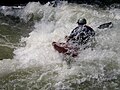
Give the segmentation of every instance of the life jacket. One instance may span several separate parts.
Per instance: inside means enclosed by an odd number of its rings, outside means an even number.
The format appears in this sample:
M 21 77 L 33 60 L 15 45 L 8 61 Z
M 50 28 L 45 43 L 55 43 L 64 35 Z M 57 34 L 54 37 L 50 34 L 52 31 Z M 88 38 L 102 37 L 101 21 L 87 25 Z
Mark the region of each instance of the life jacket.
M 95 34 L 94 30 L 90 27 L 86 25 L 81 25 L 77 27 L 71 32 L 70 36 L 71 35 L 72 36 L 71 40 L 69 42 L 80 44 L 82 45 L 87 43 L 91 37 L 93 37 Z

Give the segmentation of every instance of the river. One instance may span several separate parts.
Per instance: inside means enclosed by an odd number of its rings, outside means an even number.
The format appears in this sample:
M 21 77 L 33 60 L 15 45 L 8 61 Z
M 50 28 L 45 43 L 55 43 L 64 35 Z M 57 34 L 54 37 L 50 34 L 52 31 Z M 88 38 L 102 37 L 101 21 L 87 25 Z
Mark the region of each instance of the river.
M 0 21 L 1 38 L 0 39 L 1 42 L 0 47 L 6 46 L 8 48 L 13 50 L 3 50 L 0 55 L 5 54 L 5 55 L 0 62 L 0 89 L 3 90 L 119 90 L 120 88 L 120 29 L 120 10 L 117 8 L 106 9 L 104 10 L 100 8 L 91 5 L 81 4 L 72 4 L 64 2 L 60 5 L 56 7 L 49 6 L 49 2 L 42 6 L 39 2 L 30 2 L 25 6 L 20 6 L 15 8 L 11 7 L 1 6 L 1 11 L 2 15 L 8 15 L 15 17 L 19 17 L 21 21 L 16 21 L 12 19 L 6 18 L 6 16 Z M 84 50 L 79 53 L 78 57 L 72 59 L 71 67 L 69 68 L 68 64 L 63 59 L 63 55 L 54 50 L 52 46 L 53 41 L 65 42 L 64 36 L 71 34 L 70 33 L 77 25 L 76 23 L 79 18 L 87 18 L 87 24 L 95 30 L 96 34 L 95 39 L 96 37 L 96 44 L 94 49 L 92 50 L 89 48 Z M 97 27 L 102 24 L 108 22 L 113 22 L 113 28 L 98 29 Z M 7 53 L 13 56 L 7 57 Z M 8 22 L 7 23 L 8 19 L 13 21 Z M 11 36 L 10 38 L 6 36 Z

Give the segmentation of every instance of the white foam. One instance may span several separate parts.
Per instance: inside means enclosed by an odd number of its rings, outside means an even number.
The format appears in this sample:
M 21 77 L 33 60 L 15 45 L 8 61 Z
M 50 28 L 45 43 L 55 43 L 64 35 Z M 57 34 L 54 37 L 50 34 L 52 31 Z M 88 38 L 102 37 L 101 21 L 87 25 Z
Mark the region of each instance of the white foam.
M 32 3 L 28 3 L 24 10 L 23 17 L 26 16 L 31 13 L 39 15 L 41 15 L 41 11 L 43 13 L 43 17 L 41 21 L 36 23 L 34 27 L 36 28 L 29 34 L 31 36 L 24 38 L 21 39 L 22 42 L 26 41 L 26 45 L 27 46 L 18 48 L 13 52 L 15 53 L 14 60 L 18 62 L 20 64 L 16 67 L 22 69 L 20 68 L 34 67 L 43 66 L 47 68 L 46 66 L 53 65 L 55 66 L 59 73 L 58 80 L 61 80 L 65 78 L 70 75 L 76 75 L 80 73 L 84 76 L 87 74 L 97 78 L 98 74 L 104 75 L 103 74 L 103 68 L 105 64 L 101 62 L 105 61 L 110 62 L 109 60 L 117 60 L 119 63 L 119 56 L 120 52 L 119 50 L 120 46 L 118 44 L 120 43 L 119 36 L 120 31 L 119 30 L 119 24 L 120 22 L 115 19 L 119 19 L 119 15 L 114 16 L 113 14 L 117 12 L 116 11 L 111 13 L 111 11 L 103 11 L 105 10 L 98 11 L 92 8 L 84 7 L 80 5 L 65 5 L 55 8 L 52 7 L 47 5 L 41 5 L 38 1 L 37 3 L 33 2 Z M 96 35 L 97 45 L 93 52 L 89 49 L 80 52 L 78 59 L 77 57 L 76 59 L 76 63 L 73 63 L 73 65 L 71 69 L 67 69 L 66 67 L 66 63 L 62 63 L 62 59 L 63 59 L 62 55 L 55 51 L 52 46 L 52 42 L 54 41 L 65 42 L 64 36 L 69 35 L 69 34 L 72 30 L 72 29 L 76 27 L 76 22 L 79 18 L 83 18 L 84 16 L 87 20 L 89 25 L 98 33 L 97 37 Z M 96 27 L 102 23 L 107 22 L 109 21 L 113 21 L 114 26 L 117 26 L 111 29 L 101 30 L 101 31 Z M 58 64 L 63 64 L 64 65 L 60 67 L 59 67 Z M 91 65 L 91 63 L 95 64 L 96 65 Z M 83 81 L 85 80 L 81 80 L 81 82 Z

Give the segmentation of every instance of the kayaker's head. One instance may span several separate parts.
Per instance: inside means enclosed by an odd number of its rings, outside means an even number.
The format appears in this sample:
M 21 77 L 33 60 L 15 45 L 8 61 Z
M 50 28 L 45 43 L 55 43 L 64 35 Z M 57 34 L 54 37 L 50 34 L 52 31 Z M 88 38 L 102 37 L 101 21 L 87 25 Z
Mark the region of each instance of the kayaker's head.
M 83 25 L 87 23 L 86 19 L 84 18 L 82 19 L 78 19 L 77 24 L 79 25 Z

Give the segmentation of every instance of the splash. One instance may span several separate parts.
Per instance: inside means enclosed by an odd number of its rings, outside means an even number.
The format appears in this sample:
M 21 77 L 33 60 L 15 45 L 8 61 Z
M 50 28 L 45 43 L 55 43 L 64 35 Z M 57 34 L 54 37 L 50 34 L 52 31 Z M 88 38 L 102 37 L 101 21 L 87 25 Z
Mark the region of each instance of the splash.
M 92 89 L 96 89 L 100 88 L 103 89 L 107 88 L 108 89 L 120 87 L 119 86 L 117 82 L 117 77 L 119 80 L 120 66 L 119 68 L 120 63 L 119 59 L 120 55 L 120 45 L 119 47 L 120 42 L 119 38 L 120 38 L 119 24 L 120 24 L 118 12 L 111 10 L 100 10 L 87 5 L 65 4 L 55 8 L 46 4 L 47 5 L 42 5 L 41 6 L 39 2 L 32 2 L 34 3 L 29 3 L 23 10 L 24 14 L 20 16 L 26 20 L 27 20 L 29 14 L 33 14 L 34 16 L 41 17 L 41 19 L 40 19 L 35 23 L 33 31 L 29 33 L 29 37 L 23 38 L 22 37 L 21 42 L 26 42 L 26 46 L 17 48 L 14 52 L 15 56 L 12 62 L 16 62 L 15 64 L 11 63 L 10 63 L 9 67 L 13 65 L 15 69 L 10 69 L 12 70 L 19 71 L 12 74 L 5 76 L 8 78 L 13 75 L 14 78 L 17 74 L 20 78 L 18 79 L 13 79 L 14 82 L 16 82 L 22 86 L 25 87 L 25 85 L 32 89 L 34 88 L 46 90 L 53 89 L 51 90 L 69 89 L 67 90 Z M 60 54 L 54 50 L 51 44 L 54 41 L 64 42 L 65 41 L 64 37 L 69 34 L 72 30 L 72 29 L 76 27 L 76 22 L 79 18 L 83 18 L 83 17 L 87 19 L 89 25 L 95 30 L 96 34 L 96 40 L 97 42 L 96 46 L 93 51 L 91 49 L 87 49 L 83 51 L 81 51 L 78 57 L 74 59 L 71 65 L 71 69 L 68 69 L 65 61 L 63 61 L 63 55 Z M 113 28 L 109 28 L 101 30 L 97 28 L 100 24 L 111 21 L 114 22 L 113 23 Z M 24 85 L 20 84 L 18 81 L 22 82 L 21 78 L 22 79 L 23 79 Z M 13 85 L 10 81 L 6 82 L 8 84 Z M 19 72 L 25 73 L 22 75 L 23 74 L 18 75 Z M 2 63 L 6 63 L 7 62 L 3 60 Z M 0 63 L 1 67 L 5 65 Z M 5 68 L 7 70 L 11 70 L 6 67 Z M 19 76 L 23 76 L 23 78 L 22 78 Z

